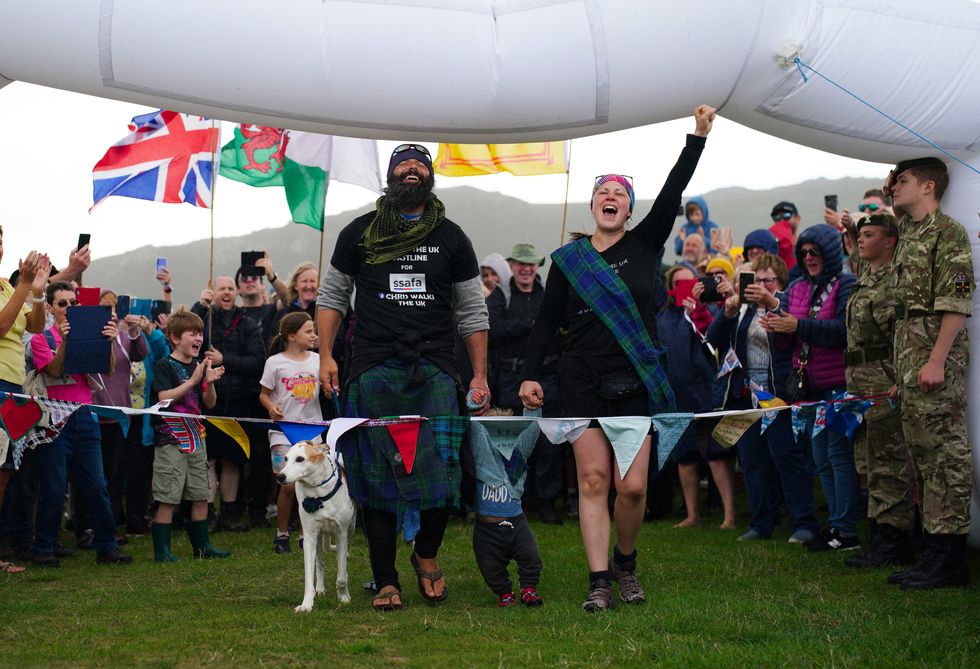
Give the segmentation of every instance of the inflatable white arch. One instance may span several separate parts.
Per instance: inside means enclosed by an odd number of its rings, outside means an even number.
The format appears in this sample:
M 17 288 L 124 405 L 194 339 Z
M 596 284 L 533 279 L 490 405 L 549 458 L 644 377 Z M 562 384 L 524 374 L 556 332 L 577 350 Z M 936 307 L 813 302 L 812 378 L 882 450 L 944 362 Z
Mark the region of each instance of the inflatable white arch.
M 856 158 L 885 162 L 929 154 L 948 160 L 952 182 L 943 207 L 967 227 L 974 245 L 975 267 L 980 270 L 979 174 L 932 149 L 906 131 L 818 77 L 806 83 L 792 61 L 793 55 L 890 113 L 971 165 L 980 165 L 980 5 L 968 0 L 795 0 L 705 0 L 695 3 L 640 2 L 636 0 L 279 0 L 168 0 L 165 6 L 137 0 L 5 0 L 0 6 L 0 86 L 18 80 L 99 96 L 215 117 L 349 136 L 485 143 L 562 139 L 611 131 L 683 117 L 699 102 L 715 104 L 726 118 L 794 142 Z M 972 544 L 980 545 L 980 468 L 974 467 Z M 980 409 L 970 416 L 975 461 L 980 463 Z M 980 362 L 980 327 L 973 318 L 973 357 Z M 971 371 L 971 393 L 980 390 L 980 364 Z

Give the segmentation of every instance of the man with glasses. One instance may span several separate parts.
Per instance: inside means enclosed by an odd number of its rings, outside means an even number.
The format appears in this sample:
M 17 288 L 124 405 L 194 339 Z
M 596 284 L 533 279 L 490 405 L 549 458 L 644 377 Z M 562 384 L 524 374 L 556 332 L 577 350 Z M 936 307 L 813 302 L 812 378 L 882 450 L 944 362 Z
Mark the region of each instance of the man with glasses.
M 862 203 L 857 206 L 861 216 L 855 217 L 855 223 L 862 218 L 876 214 L 883 214 L 894 215 L 891 204 L 891 198 L 885 195 L 881 189 L 870 189 L 864 193 Z M 824 222 L 840 230 L 844 229 L 842 222 L 843 215 L 851 213 L 846 209 L 839 212 L 825 207 L 824 216 Z
M 255 264 L 264 271 L 264 276 L 243 274 L 243 267 L 236 270 L 235 281 L 245 316 L 257 323 L 261 331 L 263 352 L 267 351 L 277 328 L 276 316 L 278 311 L 277 304 L 268 302 L 262 279 L 267 279 L 282 300 L 286 302 L 287 286 L 274 271 L 269 253 L 265 253 Z M 267 527 L 269 523 L 265 516 L 269 485 L 272 473 L 269 454 L 268 430 L 259 424 L 246 423 L 242 425 L 250 441 L 250 456 L 244 466 L 245 482 L 244 486 L 249 508 L 249 524 L 250 528 Z M 249 415 L 256 417 L 266 417 L 266 412 L 259 402 L 257 393 L 250 402 Z
M 429 151 L 422 145 L 404 144 L 393 151 L 387 171 L 387 186 L 374 211 L 359 217 L 341 231 L 317 298 L 319 334 L 321 338 L 320 379 L 325 392 L 338 393 L 341 385 L 336 361 L 330 353 L 353 288 L 357 288 L 354 306 L 356 317 L 351 358 L 346 380 L 346 416 L 372 417 L 417 414 L 428 417 L 446 417 L 459 414 L 461 386 L 454 356 L 457 329 L 464 342 L 474 371 L 466 404 L 477 410 L 490 401 L 487 379 L 487 309 L 481 288 L 478 262 L 469 239 L 458 225 L 446 218 L 444 205 L 433 193 L 433 169 Z M 445 578 L 436 558 L 449 516 L 449 506 L 458 502 L 460 469 L 455 458 L 442 459 L 439 452 L 450 453 L 451 419 L 423 421 L 407 440 L 403 437 L 397 443 L 386 427 L 361 427 L 347 433 L 338 443 L 347 468 L 350 493 L 360 503 L 377 593 L 372 607 L 384 611 L 402 608 L 401 588 L 395 566 L 397 515 L 407 507 L 420 510 L 420 525 L 411 559 L 422 596 L 431 603 L 442 602 L 448 595 Z
M 792 269 L 796 264 L 796 259 L 794 251 L 797 231 L 800 221 L 800 216 L 794 203 L 783 201 L 776 204 L 771 211 L 771 217 L 774 223 L 769 229 L 778 239 L 778 255 L 785 263 L 788 269 Z
M 116 530 L 102 465 L 101 436 L 98 424 L 90 411 L 79 409 L 70 416 L 54 442 L 40 445 L 36 450 L 39 491 L 35 523 L 35 536 L 32 551 L 34 564 L 43 567 L 59 567 L 59 560 L 55 553 L 64 505 L 68 467 L 71 466 L 73 479 L 79 491 L 78 501 L 89 505 L 88 514 L 94 533 L 93 545 L 99 563 L 122 564 L 131 562 L 132 558 L 119 550 L 116 538 Z M 45 375 L 49 399 L 89 404 L 93 403 L 92 391 L 86 374 L 65 374 L 66 338 L 70 328 L 67 317 L 68 308 L 79 304 L 70 284 L 59 281 L 49 284 L 46 290 L 46 301 L 54 319 L 54 327 L 32 337 L 30 349 L 34 367 Z M 114 320 L 108 320 L 101 333 L 110 342 L 116 338 L 118 331 Z
M 242 273 L 244 268 L 238 268 L 235 277 L 235 281 L 245 314 L 261 326 L 264 350 L 267 350 L 272 338 L 276 333 L 276 321 L 275 317 L 278 310 L 274 302 L 270 303 L 264 291 L 263 278 L 269 281 L 281 301 L 286 302 L 288 291 L 285 282 L 280 279 L 273 269 L 271 259 L 267 253 L 256 262 L 256 266 L 264 270 L 264 276 L 247 275 Z

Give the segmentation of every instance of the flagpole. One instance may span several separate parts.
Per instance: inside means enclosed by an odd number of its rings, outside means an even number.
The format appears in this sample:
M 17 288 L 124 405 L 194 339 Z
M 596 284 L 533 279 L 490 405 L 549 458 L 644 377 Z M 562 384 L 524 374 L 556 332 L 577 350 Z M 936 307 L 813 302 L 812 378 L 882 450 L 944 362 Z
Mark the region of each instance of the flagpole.
M 211 122 L 212 132 L 211 143 L 212 165 L 210 190 L 212 199 L 210 209 L 210 246 L 209 269 L 209 277 L 208 288 L 213 291 L 215 243 L 215 219 L 214 215 L 215 197 L 215 186 L 217 167 L 217 159 L 216 155 L 217 139 L 215 120 L 212 117 Z M 208 336 L 207 349 L 211 349 L 214 297 L 212 291 L 212 299 L 208 309 Z
M 319 253 L 318 268 L 318 275 L 322 280 L 323 272 L 322 268 L 323 260 L 323 250 L 325 234 L 325 215 L 321 220 L 320 237 L 319 245 L 320 247 Z
M 559 246 L 563 245 L 565 240 L 566 225 L 567 219 L 570 178 L 570 167 L 572 143 L 569 139 L 567 151 L 566 172 L 566 185 L 564 201 L 562 225 Z

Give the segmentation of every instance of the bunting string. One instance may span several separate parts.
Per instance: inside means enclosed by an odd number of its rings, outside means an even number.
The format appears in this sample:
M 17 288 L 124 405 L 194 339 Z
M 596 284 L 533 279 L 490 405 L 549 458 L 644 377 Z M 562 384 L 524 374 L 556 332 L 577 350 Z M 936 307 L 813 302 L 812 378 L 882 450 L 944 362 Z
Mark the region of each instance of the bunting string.
M 279 422 L 268 418 L 229 417 L 189 414 L 165 411 L 170 402 L 163 402 L 144 409 L 92 404 L 82 404 L 27 395 L 0 391 L 0 405 L 8 395 L 19 400 L 33 400 L 45 408 L 54 410 L 65 416 L 84 406 L 96 412 L 105 411 L 117 411 L 127 415 L 152 415 L 191 418 L 206 420 L 221 420 L 268 425 L 272 429 L 277 429 Z M 754 414 L 761 411 L 772 412 L 795 408 L 808 409 L 819 405 L 869 401 L 875 406 L 888 400 L 888 394 L 865 396 L 852 396 L 835 399 L 802 402 L 758 409 L 719 410 L 689 414 L 695 420 Z M 554 421 L 584 421 L 599 420 L 608 417 L 596 416 L 567 417 L 489 416 L 471 415 L 470 421 L 486 422 L 520 420 L 541 422 Z M 427 421 L 428 417 L 416 415 L 407 415 L 395 417 L 358 419 L 363 421 L 360 425 L 366 427 L 381 427 L 401 423 Z M 332 420 L 318 421 L 287 421 L 291 424 L 330 427 Z
M 19 467 L 20 457 L 26 448 L 35 448 L 56 438 L 67 418 L 80 409 L 99 415 L 112 415 L 122 419 L 130 415 L 157 415 L 179 436 L 181 450 L 192 453 L 202 444 L 205 422 L 230 435 L 250 458 L 250 445 L 241 423 L 265 425 L 282 432 L 293 443 L 306 439 L 319 439 L 326 432 L 326 443 L 334 450 L 342 434 L 361 427 L 385 427 L 394 442 L 406 472 L 412 473 L 420 422 L 431 421 L 433 433 L 444 437 L 439 451 L 446 461 L 446 449 L 458 451 L 467 423 L 483 423 L 492 435 L 508 430 L 507 423 L 534 423 L 552 444 L 575 441 L 589 426 L 593 418 L 558 418 L 534 416 L 402 416 L 370 419 L 343 417 L 327 421 L 274 421 L 270 419 L 193 415 L 168 411 L 169 400 L 145 409 L 74 403 L 0 391 L 0 437 L 8 439 L 14 449 L 15 467 Z M 791 410 L 794 438 L 800 438 L 813 415 L 812 435 L 826 428 L 844 432 L 851 438 L 869 407 L 886 400 L 887 394 L 853 398 L 846 395 L 829 400 L 740 410 L 725 410 L 700 413 L 671 413 L 646 416 L 597 417 L 598 421 L 613 450 L 621 477 L 626 475 L 652 428 L 657 435 L 656 452 L 651 454 L 651 462 L 659 473 L 672 456 L 682 435 L 694 420 L 719 419 L 711 435 L 724 446 L 733 447 L 752 425 L 761 420 L 763 432 L 781 410 Z M 52 417 L 39 422 L 38 415 Z

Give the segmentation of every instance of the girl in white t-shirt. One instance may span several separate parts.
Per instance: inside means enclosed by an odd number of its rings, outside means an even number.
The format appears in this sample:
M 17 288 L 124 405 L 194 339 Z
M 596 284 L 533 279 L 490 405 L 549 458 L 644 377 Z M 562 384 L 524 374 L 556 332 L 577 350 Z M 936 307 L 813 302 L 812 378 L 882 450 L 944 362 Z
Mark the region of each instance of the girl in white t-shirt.
M 277 335 L 273 338 L 261 380 L 260 400 L 273 420 L 304 422 L 323 420 L 319 402 L 319 355 L 309 350 L 317 345 L 317 339 L 313 322 L 307 312 L 295 312 L 284 316 L 280 321 Z M 274 543 L 275 553 L 290 553 L 288 526 L 289 517 L 295 497 L 294 484 L 281 486 L 277 500 L 277 533 Z M 276 475 L 283 469 L 285 456 L 291 445 L 285 435 L 277 430 L 269 430 L 269 437 L 273 471 Z

